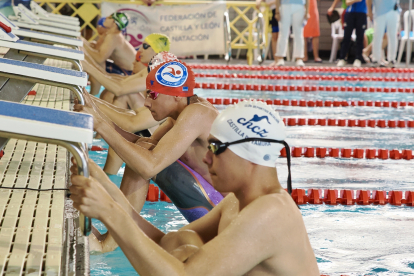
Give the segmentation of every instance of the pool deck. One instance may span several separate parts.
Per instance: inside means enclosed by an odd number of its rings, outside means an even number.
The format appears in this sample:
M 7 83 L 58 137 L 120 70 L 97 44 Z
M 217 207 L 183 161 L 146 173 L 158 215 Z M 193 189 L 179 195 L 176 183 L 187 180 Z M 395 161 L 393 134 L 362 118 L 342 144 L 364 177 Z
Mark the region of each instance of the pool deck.
M 88 260 L 87 241 L 78 231 L 77 220 L 77 212 L 72 209 L 71 204 L 66 197 L 66 191 L 40 191 L 0 189 L 0 275 L 82 275 L 89 274 Z M 65 148 L 50 144 L 30 142 L 23 140 L 10 139 L 4 149 L 4 155 L 0 160 L 0 187 L 41 189 L 62 188 L 68 188 L 68 179 L 69 154 Z M 71 104 L 70 90 L 50 86 L 37 84 L 34 89 L 38 94 L 26 96 L 21 103 L 64 110 L 70 110 Z M 44 64 L 69 69 L 71 63 L 48 59 Z

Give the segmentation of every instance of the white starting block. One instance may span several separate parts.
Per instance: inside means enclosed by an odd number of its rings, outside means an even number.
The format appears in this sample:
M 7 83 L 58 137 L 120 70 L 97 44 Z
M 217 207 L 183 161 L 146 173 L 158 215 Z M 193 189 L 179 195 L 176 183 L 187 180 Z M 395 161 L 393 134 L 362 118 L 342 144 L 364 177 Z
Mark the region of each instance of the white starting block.
M 73 25 L 79 26 L 80 22 L 78 18 L 69 16 L 55 14 L 49 13 L 45 10 L 39 5 L 36 2 L 32 1 L 30 3 L 31 11 L 37 16 L 43 19 Z
M 75 37 L 79 37 L 81 35 L 79 31 L 70 30 L 43 25 L 41 24 L 34 18 L 29 14 L 29 10 L 22 5 L 17 6 L 12 6 L 16 16 L 9 16 L 9 19 L 11 19 L 13 24 L 19 27 L 29 29 L 51 33 Z M 51 24 L 54 26 L 57 24 Z M 20 7 L 23 6 L 24 8 Z
M 19 40 L 19 38 L 13 34 L 13 29 L 7 26 L 0 26 L 0 47 L 3 47 L 18 50 L 24 54 L 33 55 L 46 58 L 51 58 L 69 61 L 73 63 L 81 72 L 82 68 L 79 61 L 84 59 L 84 53 L 78 50 L 70 49 L 48 45 L 32 42 Z M 5 37 L 5 39 L 2 38 Z
M 57 86 L 69 89 L 74 92 L 81 104 L 84 104 L 83 92 L 81 87 L 85 87 L 87 84 L 87 74 L 84 72 L 59 68 L 33 63 L 8 59 L 0 58 L 0 76 L 2 76 L 13 79 L 19 79 L 31 82 Z
M 22 11 L 26 14 L 32 19 L 36 21 L 41 25 L 50 26 L 69 30 L 76 31 L 80 31 L 80 26 L 78 25 L 68 24 L 64 22 L 52 21 L 54 20 L 47 19 L 40 17 L 35 14 L 25 6 L 21 4 L 20 3 L 17 7 L 13 6 L 15 13 L 16 14 L 21 11 Z M 22 17 L 25 18 L 27 17 Z
M 76 38 L 72 38 L 65 36 L 56 35 L 42 32 L 34 31 L 27 29 L 20 28 L 12 22 L 1 13 L 0 14 L 0 25 L 2 23 L 12 29 L 12 33 L 17 36 L 22 37 L 28 38 L 34 41 L 52 44 L 58 44 L 73 47 L 79 47 L 83 46 L 82 40 Z M 13 38 L 7 39 L 9 36 L 9 32 L 8 34 L 0 28 L 0 39 L 11 41 L 15 41 L 18 39 Z
M 12 102 L 0 101 L 0 137 L 9 138 L 22 139 L 37 142 L 56 144 L 65 147 L 73 155 L 76 160 L 79 174 L 89 177 L 87 152 L 84 145 L 86 143 L 92 143 L 93 139 L 93 119 L 91 115 L 67 111 L 46 108 L 21 104 Z M 80 213 L 80 228 L 84 235 L 89 235 L 91 228 L 91 220 Z

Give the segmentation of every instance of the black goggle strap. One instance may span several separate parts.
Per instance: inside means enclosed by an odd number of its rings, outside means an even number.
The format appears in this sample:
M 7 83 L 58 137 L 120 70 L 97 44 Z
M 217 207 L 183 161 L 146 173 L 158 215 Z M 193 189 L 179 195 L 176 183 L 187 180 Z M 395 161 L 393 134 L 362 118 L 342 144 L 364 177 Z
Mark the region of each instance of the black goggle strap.
M 230 142 L 222 143 L 228 146 L 245 142 L 256 141 L 262 141 L 266 142 L 283 144 L 286 150 L 287 160 L 288 170 L 287 189 L 288 192 L 291 196 L 292 192 L 292 188 L 291 171 L 291 154 L 289 145 L 284 141 L 282 140 L 277 140 L 262 138 L 247 138 L 239 140 L 232 142 Z

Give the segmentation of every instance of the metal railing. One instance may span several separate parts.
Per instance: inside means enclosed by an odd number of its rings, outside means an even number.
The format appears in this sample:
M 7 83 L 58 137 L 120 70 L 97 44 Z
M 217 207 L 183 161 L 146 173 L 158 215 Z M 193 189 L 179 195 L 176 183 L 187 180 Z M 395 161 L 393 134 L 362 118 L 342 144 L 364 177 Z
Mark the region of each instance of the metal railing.
M 225 55 L 230 59 L 232 49 L 238 49 L 247 50 L 247 63 L 252 65 L 254 57 L 253 51 L 260 45 L 260 49 L 265 49 L 269 41 L 266 39 L 261 41 L 256 39 L 259 37 L 256 23 L 259 17 L 254 15 L 262 14 L 257 10 L 255 1 L 226 1 L 228 21 L 226 20 L 225 34 L 231 42 L 229 47 L 226 44 L 226 51 Z M 96 28 L 92 22 L 96 17 L 100 16 L 100 4 L 104 1 L 100 0 L 42 0 L 37 2 L 44 8 L 48 8 L 51 13 L 57 14 L 61 14 L 62 9 L 69 8 L 73 11 L 71 16 L 78 16 L 84 22 L 81 27 L 81 31 L 88 27 L 94 32 L 89 40 L 95 39 L 98 35 Z M 157 4 L 168 5 L 179 5 L 200 4 L 211 3 L 216 1 L 173 1 L 165 0 L 163 1 L 157 1 Z M 267 5 L 262 13 L 263 25 L 263 32 L 266 38 L 270 30 L 267 18 L 271 15 Z M 121 4 L 128 4 L 145 5 L 140 1 L 131 1 L 119 0 L 106 1 Z M 238 27 L 239 23 L 242 23 L 248 27 L 242 28 Z M 230 14 L 235 14 L 234 18 L 230 18 Z M 263 41 L 267 44 L 263 47 Z M 231 33 L 235 34 L 232 37 Z

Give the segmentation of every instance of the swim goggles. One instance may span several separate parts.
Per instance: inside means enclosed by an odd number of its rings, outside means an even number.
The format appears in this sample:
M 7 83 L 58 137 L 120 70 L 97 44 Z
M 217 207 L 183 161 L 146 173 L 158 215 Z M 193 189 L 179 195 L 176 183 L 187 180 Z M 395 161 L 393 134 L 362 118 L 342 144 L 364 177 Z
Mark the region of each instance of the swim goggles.
M 156 100 L 158 97 L 160 93 L 153 91 L 147 91 L 147 98 L 149 98 L 153 100 Z
M 147 49 L 152 46 L 146 43 L 143 43 L 142 46 L 145 51 Z
M 286 150 L 288 168 L 288 172 L 287 189 L 289 194 L 293 193 L 292 192 L 291 169 L 290 171 L 291 164 L 291 160 L 290 147 L 285 141 L 277 140 L 262 138 L 246 138 L 244 139 L 238 140 L 231 142 L 227 142 L 223 143 L 218 141 L 210 142 L 208 148 L 214 155 L 218 155 L 222 153 L 226 150 L 228 146 L 232 145 L 237 144 L 254 141 L 260 141 L 272 143 L 276 143 L 283 144 Z

